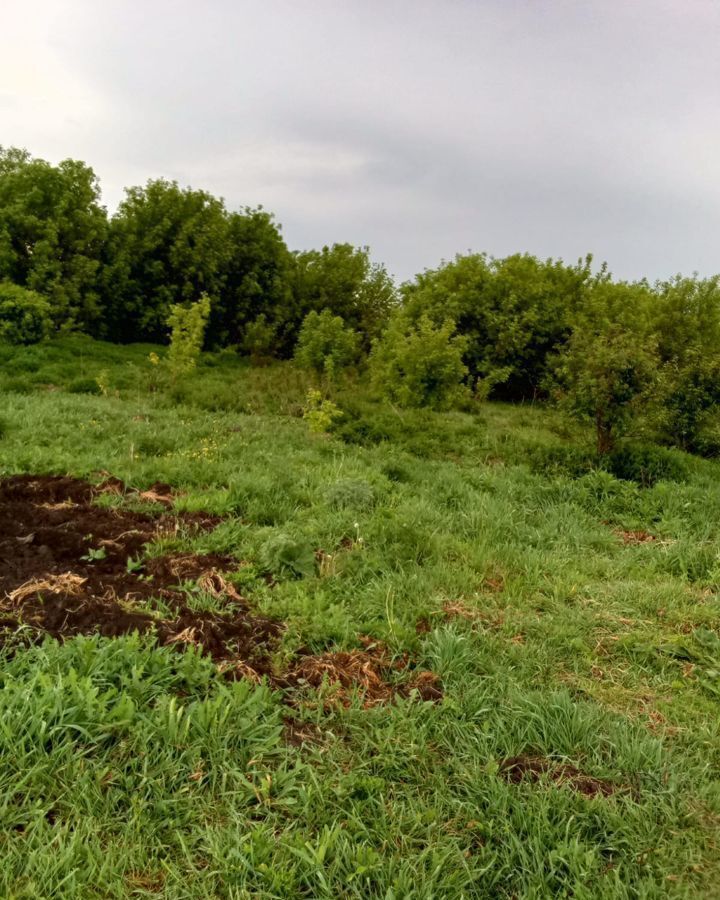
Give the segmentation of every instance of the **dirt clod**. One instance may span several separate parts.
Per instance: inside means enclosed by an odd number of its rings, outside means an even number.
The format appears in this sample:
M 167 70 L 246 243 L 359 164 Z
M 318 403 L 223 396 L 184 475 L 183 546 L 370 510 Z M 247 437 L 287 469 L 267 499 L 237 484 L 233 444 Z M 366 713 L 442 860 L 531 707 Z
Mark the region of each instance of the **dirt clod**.
M 444 697 L 439 677 L 431 672 L 408 672 L 410 661 L 406 655 L 394 659 L 385 644 L 361 638 L 365 648 L 346 651 L 336 651 L 302 657 L 287 672 L 284 680 L 286 685 L 292 687 L 310 686 L 317 689 L 327 682 L 334 690 L 328 705 L 337 702 L 346 707 L 350 705 L 353 693 L 359 692 L 362 697 L 363 707 L 368 708 L 391 701 L 395 696 L 410 696 L 415 690 L 422 700 L 438 701 Z M 404 678 L 398 678 L 399 673 L 408 675 Z
M 577 792 L 589 797 L 609 796 L 618 791 L 623 790 L 623 786 L 608 780 L 593 777 L 585 774 L 572 765 L 557 762 L 542 756 L 522 755 L 504 759 L 500 764 L 499 773 L 509 783 L 519 784 L 524 781 L 537 782 L 545 777 L 559 786 L 566 786 Z
M 624 544 L 629 545 L 633 545 L 656 542 L 657 538 L 648 532 L 643 530 L 632 530 L 628 531 L 619 529 L 615 533 L 621 538 Z

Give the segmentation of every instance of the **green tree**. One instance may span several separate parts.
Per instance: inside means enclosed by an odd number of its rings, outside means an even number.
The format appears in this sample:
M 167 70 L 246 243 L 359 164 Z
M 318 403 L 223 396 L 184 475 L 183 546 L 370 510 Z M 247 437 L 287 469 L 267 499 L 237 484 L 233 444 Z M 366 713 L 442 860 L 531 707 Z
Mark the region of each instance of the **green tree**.
M 393 281 L 384 267 L 371 261 L 369 248 L 343 243 L 294 254 L 294 316 L 297 328 L 308 313 L 325 309 L 342 318 L 345 323 L 359 334 L 364 349 L 368 350 L 372 340 L 380 334 L 390 313 L 397 304 L 397 292 Z
M 278 343 L 277 334 L 277 326 L 269 322 L 265 314 L 261 314 L 246 325 L 243 338 L 240 346 L 245 353 L 249 354 L 254 364 L 262 364 L 272 359 L 276 352 Z
M 41 295 L 9 282 L 0 282 L 0 339 L 15 344 L 29 344 L 39 342 L 48 336 L 52 325 L 50 313 L 50 305 L 47 299 Z
M 437 325 L 450 318 L 456 323 L 457 333 L 468 338 L 464 359 L 472 377 L 484 379 L 486 391 L 504 399 L 517 399 L 535 396 L 544 382 L 549 354 L 562 345 L 569 335 L 573 310 L 578 307 L 591 280 L 590 257 L 573 267 L 551 260 L 542 262 L 527 254 L 518 254 L 497 260 L 484 254 L 461 255 L 433 270 L 427 270 L 402 288 L 404 307 L 414 321 L 427 314 Z
M 207 322 L 210 314 L 211 302 L 207 294 L 202 294 L 198 301 L 189 305 L 175 304 L 171 308 L 167 323 L 170 330 L 170 344 L 167 356 L 168 366 L 173 377 L 188 373 L 194 369 L 202 350 Z
M 357 333 L 346 326 L 342 318 L 334 315 L 327 308 L 320 313 L 313 311 L 308 314 L 302 324 L 294 357 L 297 364 L 331 380 L 337 371 L 353 364 L 358 358 L 359 339 Z
M 25 150 L 0 148 L 0 280 L 8 280 L 47 297 L 54 327 L 78 328 L 98 334 L 103 332 L 103 319 L 98 280 L 107 227 L 106 210 L 101 206 L 99 186 L 92 169 L 80 161 L 68 159 L 55 166 L 41 159 L 34 159 Z
M 246 347 L 261 335 L 256 326 L 260 323 L 272 331 L 272 344 L 263 347 L 263 356 L 269 356 L 287 349 L 286 324 L 293 306 L 291 278 L 292 258 L 273 216 L 261 208 L 247 209 L 229 215 L 227 238 L 227 257 L 224 264 L 222 289 L 215 295 L 208 331 L 208 340 L 211 345 L 241 345 Z
M 463 361 L 463 356 L 467 349 L 467 337 L 454 335 L 455 325 L 451 320 L 437 326 L 428 316 L 423 316 L 415 323 L 404 314 L 398 313 L 391 320 L 384 334 L 374 342 L 370 358 L 370 370 L 373 387 L 386 398 L 405 407 L 429 407 L 438 409 L 447 408 L 467 396 L 468 390 L 462 383 L 469 372 Z
M 686 450 L 699 449 L 703 427 L 720 402 L 720 276 L 704 279 L 678 277 L 655 285 L 656 298 L 654 319 L 658 337 L 658 348 L 663 367 L 659 387 L 660 424 L 664 437 Z
M 652 295 L 646 284 L 613 283 L 604 279 L 587 294 L 585 305 L 576 313 L 570 338 L 554 360 L 555 392 L 561 406 L 577 418 L 592 421 L 595 427 L 598 454 L 607 454 L 613 450 L 617 439 L 637 414 L 647 409 L 658 376 L 659 360 L 656 337 L 651 328 Z
M 146 186 L 129 188 L 110 225 L 105 286 L 109 337 L 120 342 L 146 340 L 159 342 L 166 338 L 166 323 L 172 306 L 189 302 L 202 293 L 207 293 L 214 301 L 222 292 L 231 250 L 228 216 L 223 202 L 204 191 L 180 188 L 176 182 L 159 179 L 149 181 Z

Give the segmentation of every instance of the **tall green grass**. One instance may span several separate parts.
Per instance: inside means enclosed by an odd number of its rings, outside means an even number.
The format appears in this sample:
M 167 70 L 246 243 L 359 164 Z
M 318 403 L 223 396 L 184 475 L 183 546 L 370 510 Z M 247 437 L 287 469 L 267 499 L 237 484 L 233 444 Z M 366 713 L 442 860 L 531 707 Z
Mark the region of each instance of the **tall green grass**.
M 381 639 L 441 676 L 446 698 L 436 706 L 411 699 L 376 708 L 329 709 L 311 691 L 291 714 L 306 722 L 317 742 L 300 750 L 283 739 L 282 718 L 291 713 L 268 687 L 225 683 L 208 659 L 154 647 L 148 640 L 87 638 L 6 648 L 0 676 L 1 895 L 11 897 L 625 897 L 712 896 L 720 875 L 716 845 L 720 815 L 717 621 L 720 610 L 720 485 L 717 464 L 678 453 L 656 457 L 636 445 L 616 472 L 597 467 L 587 437 L 548 409 L 490 404 L 458 413 L 403 412 L 376 404 L 358 384 L 344 383 L 335 394 L 346 415 L 333 436 L 312 435 L 299 415 L 308 384 L 291 366 L 254 369 L 227 355 L 205 359 L 194 378 L 183 384 L 153 386 L 149 348 L 116 348 L 75 338 L 49 345 L 32 363 L 32 350 L 2 350 L 0 472 L 65 472 L 99 481 L 107 471 L 138 488 L 166 480 L 179 491 L 177 506 L 226 516 L 214 533 L 176 538 L 183 548 L 227 553 L 247 562 L 236 578 L 252 603 L 289 625 L 275 662 L 280 669 L 299 647 L 316 651 L 357 646 L 358 634 Z M 612 796 L 588 798 L 549 779 L 510 785 L 498 772 L 501 760 L 523 753 L 541 755 L 624 787 Z M 106 374 L 107 394 L 79 390 L 76 380 Z M 655 538 L 633 543 L 631 532 Z

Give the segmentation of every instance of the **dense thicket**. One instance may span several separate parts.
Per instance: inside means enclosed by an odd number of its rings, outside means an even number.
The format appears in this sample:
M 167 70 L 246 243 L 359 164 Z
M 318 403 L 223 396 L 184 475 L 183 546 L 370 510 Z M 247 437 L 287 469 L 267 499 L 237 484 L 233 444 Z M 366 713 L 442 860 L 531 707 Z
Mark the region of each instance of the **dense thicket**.
M 107 235 L 107 215 L 100 203 L 99 185 L 92 170 L 80 161 L 66 160 L 55 166 L 33 158 L 24 150 L 0 148 L 0 280 L 7 280 L 45 296 L 50 304 L 50 312 L 56 328 L 72 327 L 93 332 L 100 326 L 105 312 L 99 284 L 101 257 Z
M 291 254 L 272 215 L 261 208 L 229 211 L 219 197 L 163 179 L 150 180 L 144 187 L 129 187 L 115 214 L 110 217 L 100 203 L 99 185 L 90 167 L 70 159 L 55 166 L 31 157 L 25 150 L 0 149 L 0 279 L 45 296 L 55 329 L 78 329 L 115 342 L 143 341 L 164 342 L 168 339 L 168 316 L 173 305 L 193 303 L 204 293 L 210 298 L 211 311 L 206 338 L 208 347 L 238 346 L 256 354 L 290 357 L 307 314 L 327 309 L 357 331 L 366 350 L 372 337 L 379 333 L 396 297 L 395 285 L 383 266 L 372 262 L 368 248 L 341 243 L 315 250 Z
M 450 319 L 455 323 L 457 332 L 468 339 L 464 360 L 472 377 L 483 379 L 495 395 L 511 399 L 535 396 L 540 389 L 546 374 L 547 355 L 568 338 L 574 311 L 580 306 L 586 289 L 592 278 L 589 258 L 575 266 L 568 266 L 559 261 L 541 261 L 527 254 L 517 254 L 501 259 L 491 258 L 484 254 L 469 254 L 421 274 L 403 288 L 405 306 L 413 320 L 427 314 L 437 325 Z
M 327 387 L 347 367 L 367 366 L 378 393 L 403 406 L 442 406 L 488 397 L 510 400 L 556 399 L 571 414 L 594 425 L 599 452 L 611 452 L 617 440 L 631 430 L 680 447 L 709 454 L 720 453 L 720 278 L 677 277 L 657 284 L 616 282 L 604 266 L 594 273 L 590 256 L 573 265 L 517 253 L 501 259 L 471 252 L 418 275 L 398 290 L 383 265 L 373 262 L 368 248 L 339 243 L 316 250 L 290 251 L 272 214 L 261 208 L 227 209 L 222 199 L 160 178 L 129 189 L 114 215 L 107 217 L 93 170 L 75 159 L 52 165 L 19 149 L 0 149 L 0 339 L 26 344 L 62 330 L 80 330 L 115 342 L 168 342 L 170 316 L 203 300 L 210 307 L 204 341 L 207 348 L 235 347 L 257 360 L 295 357 L 297 364 L 321 374 Z

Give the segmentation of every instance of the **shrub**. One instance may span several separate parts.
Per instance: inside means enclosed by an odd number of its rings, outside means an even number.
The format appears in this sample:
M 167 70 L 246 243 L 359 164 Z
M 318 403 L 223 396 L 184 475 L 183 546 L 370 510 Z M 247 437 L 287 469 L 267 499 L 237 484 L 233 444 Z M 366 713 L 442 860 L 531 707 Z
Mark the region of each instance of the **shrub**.
M 0 339 L 15 344 L 31 344 L 36 343 L 48 337 L 51 327 L 50 306 L 47 300 L 39 294 L 9 282 L 1 282 L 0 287 Z
M 651 487 L 659 481 L 683 482 L 687 480 L 691 473 L 689 462 L 680 452 L 652 445 L 626 445 L 612 452 L 607 459 L 607 468 L 616 478 L 635 482 L 644 487 Z
M 685 450 L 699 451 L 703 442 L 702 435 L 708 420 L 720 402 L 720 362 L 714 352 L 704 352 L 697 348 L 686 352 L 684 360 L 668 362 L 662 369 L 658 381 L 657 404 L 661 437 Z
M 370 362 L 373 387 L 388 399 L 406 407 L 429 407 L 437 409 L 448 408 L 468 395 L 468 390 L 461 384 L 469 372 L 462 359 L 468 343 L 466 337 L 454 336 L 455 324 L 449 321 L 437 327 L 428 316 L 422 316 L 417 323 L 412 323 L 401 313 L 395 317 L 382 337 L 374 342 Z
M 251 356 L 253 363 L 258 364 L 269 360 L 273 357 L 277 339 L 277 326 L 269 322 L 263 313 L 247 325 L 242 343 L 242 350 Z
M 527 254 L 517 254 L 496 260 L 483 254 L 468 254 L 443 264 L 435 270 L 427 270 L 402 287 L 406 311 L 414 320 L 427 313 L 437 325 L 453 318 L 458 333 L 468 338 L 463 360 L 473 378 L 480 378 L 488 391 L 501 400 L 536 396 L 545 376 L 548 355 L 559 348 L 567 339 L 573 310 L 579 305 L 591 277 L 589 258 L 572 267 L 555 260 L 541 261 Z
M 301 327 L 294 358 L 299 366 L 313 370 L 317 374 L 331 379 L 337 371 L 355 363 L 358 355 L 358 335 L 351 329 L 346 326 L 344 320 L 327 309 L 323 309 L 321 313 L 313 311 L 306 316 Z
M 319 434 L 325 434 L 329 432 L 334 421 L 342 417 L 343 413 L 335 403 L 328 399 L 324 399 L 319 390 L 309 390 L 307 397 L 306 404 L 303 410 L 303 418 L 307 423 L 311 432 Z
M 97 379 L 90 377 L 79 377 L 70 382 L 66 390 L 72 394 L 101 394 L 102 391 Z
M 314 575 L 316 563 L 315 555 L 312 547 L 305 541 L 296 539 L 285 533 L 277 533 L 270 536 L 262 546 L 260 555 L 262 564 L 269 572 L 279 575 L 290 575 L 296 577 L 304 577 Z
M 200 300 L 189 306 L 178 304 L 171 307 L 171 312 L 168 318 L 168 325 L 171 330 L 171 338 L 167 358 L 168 365 L 173 376 L 187 373 L 195 367 L 203 345 L 205 331 L 211 308 L 210 298 L 206 294 L 202 294 Z
M 587 296 L 585 306 L 576 317 L 569 341 L 554 361 L 556 395 L 562 407 L 577 418 L 592 421 L 595 425 L 598 455 L 612 452 L 617 435 L 622 434 L 637 413 L 646 408 L 657 377 L 659 362 L 656 339 L 650 330 L 648 319 L 649 293 L 645 284 L 610 283 L 606 281 L 598 284 Z

